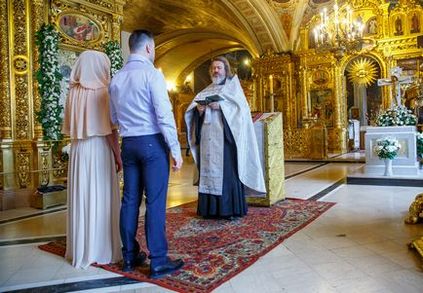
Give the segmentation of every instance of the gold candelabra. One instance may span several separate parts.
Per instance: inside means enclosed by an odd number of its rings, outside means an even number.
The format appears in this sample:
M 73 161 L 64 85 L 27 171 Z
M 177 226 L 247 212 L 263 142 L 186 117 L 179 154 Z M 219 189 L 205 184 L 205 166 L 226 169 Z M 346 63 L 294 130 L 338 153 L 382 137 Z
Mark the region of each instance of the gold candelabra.
M 334 53 L 335 57 L 339 59 L 347 52 L 360 51 L 363 44 L 363 33 L 364 25 L 361 20 L 357 19 L 353 20 L 352 14 L 352 10 L 348 5 L 342 12 L 340 10 L 336 1 L 335 0 L 334 9 L 334 19 L 330 22 L 328 17 L 327 8 L 324 8 L 320 14 L 320 22 L 314 29 L 314 40 L 316 44 L 316 48 L 321 51 L 328 51 Z

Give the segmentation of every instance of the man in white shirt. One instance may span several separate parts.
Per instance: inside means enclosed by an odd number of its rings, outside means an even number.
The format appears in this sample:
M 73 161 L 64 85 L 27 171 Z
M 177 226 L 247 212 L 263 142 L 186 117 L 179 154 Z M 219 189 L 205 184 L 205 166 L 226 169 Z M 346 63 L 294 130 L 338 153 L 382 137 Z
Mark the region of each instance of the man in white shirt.
M 177 171 L 182 167 L 182 158 L 172 108 L 166 88 L 166 84 L 163 74 L 154 67 L 155 47 L 153 36 L 151 32 L 144 30 L 136 30 L 131 34 L 129 41 L 130 55 L 126 64 L 113 78 L 109 88 L 110 94 L 110 109 L 112 122 L 119 125 L 119 131 L 122 138 L 122 156 L 124 175 L 124 187 L 120 218 L 120 227 L 123 246 L 122 250 L 124 261 L 122 270 L 126 272 L 133 271 L 135 266 L 140 265 L 146 260 L 146 254 L 140 250 L 136 237 L 138 223 L 139 209 L 144 191 L 146 196 L 145 234 L 150 255 L 150 278 L 159 278 L 180 269 L 184 264 L 181 259 L 171 260 L 167 257 L 168 250 L 165 221 L 166 213 L 166 202 L 169 174 L 169 150 L 173 161 L 172 170 Z

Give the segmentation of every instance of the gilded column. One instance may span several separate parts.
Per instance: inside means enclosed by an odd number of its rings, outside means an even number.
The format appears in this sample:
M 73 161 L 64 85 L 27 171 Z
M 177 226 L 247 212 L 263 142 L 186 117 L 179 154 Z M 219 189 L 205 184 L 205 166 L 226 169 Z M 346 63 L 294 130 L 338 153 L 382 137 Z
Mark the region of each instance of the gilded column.
M 13 174 L 13 151 L 9 141 L 12 139 L 12 121 L 11 117 L 12 113 L 11 105 L 9 76 L 10 72 L 9 65 L 9 45 L 8 38 L 9 26 L 8 19 L 9 11 L 8 6 L 10 5 L 9 1 L 0 1 L 0 76 L 3 76 L 0 79 L 0 155 L 0 189 L 4 189 L 8 182 L 8 175 L 4 175 L 5 172 Z M 12 186 L 14 181 L 12 180 Z
M 383 37 L 389 37 L 389 12 L 388 8 L 390 4 L 389 3 L 385 3 L 381 5 L 381 9 L 383 10 L 382 19 L 383 20 L 382 27 L 382 33 Z
M 30 30 L 29 26 L 30 16 L 29 0 L 11 0 L 12 5 L 9 6 L 9 22 L 14 27 L 9 29 L 10 37 L 9 41 L 12 55 L 11 65 L 12 69 L 11 79 L 14 84 L 11 88 L 13 97 L 15 102 L 13 109 L 15 125 L 14 126 L 14 136 L 15 140 L 26 140 L 32 138 L 32 129 L 31 125 L 32 117 L 32 72 L 29 60 L 30 59 L 29 52 L 31 52 L 32 47 L 30 43 Z
M 291 75 L 290 77 L 289 63 L 286 71 L 282 71 L 280 76 L 280 80 L 282 81 L 281 87 L 282 85 L 284 88 L 282 95 L 281 99 L 283 100 L 283 104 L 286 105 L 286 119 L 284 125 L 285 128 L 291 128 L 293 118 L 292 111 L 292 101 L 290 97 L 290 81 Z M 284 93 L 285 95 L 284 97 L 283 95 Z
M 342 79 L 343 75 L 339 66 L 334 62 L 330 65 L 333 67 L 334 81 L 335 81 L 334 86 L 334 99 L 335 103 L 334 112 L 335 116 L 334 129 L 334 134 L 333 132 L 335 142 L 332 147 L 332 150 L 337 153 L 346 151 L 346 136 L 345 138 L 346 129 L 343 122 L 346 118 L 342 116 L 343 111 L 342 110 L 343 104 L 342 101 L 346 100 L 343 96 L 342 85 Z
M 13 149 L 11 141 L 13 137 L 12 118 L 12 112 L 11 85 L 10 78 L 11 74 L 10 65 L 9 32 L 11 31 L 11 26 L 9 22 L 10 5 L 11 5 L 10 1 L 0 1 L 0 77 L 1 75 L 0 82 L 0 163 L 1 167 L 0 172 L 0 190 L 6 190 L 13 189 L 15 184 L 14 175 L 14 166 Z
M 296 127 L 297 116 L 296 105 L 296 96 L 293 92 L 293 81 L 294 83 L 293 76 L 293 63 L 291 59 L 289 63 L 288 72 L 287 83 L 288 83 L 287 87 L 288 91 L 287 93 L 287 97 L 286 97 L 290 104 L 290 110 L 291 116 L 290 125 L 291 129 Z
M 32 85 L 33 85 L 31 57 L 32 48 L 31 41 L 31 32 L 30 25 L 31 17 L 30 0 L 9 0 L 8 12 L 9 16 L 9 40 L 10 56 L 9 63 L 11 68 L 11 72 L 10 76 L 11 82 L 12 111 L 13 115 L 12 124 L 14 143 L 14 168 L 16 172 L 17 185 L 21 188 L 30 187 L 32 180 L 30 171 L 32 164 L 32 150 L 31 143 L 26 143 L 33 138 L 33 128 Z
M 115 0 L 115 5 L 114 10 L 115 14 L 113 15 L 112 34 L 112 39 L 120 42 L 121 40 L 121 26 L 123 18 L 123 8 L 126 3 L 126 0 Z
M 34 134 L 32 146 L 33 167 L 37 170 L 33 174 L 32 178 L 35 187 L 42 185 L 47 185 L 53 182 L 54 179 L 52 170 L 53 166 L 53 161 L 57 163 L 53 156 L 50 142 L 43 141 L 43 132 L 41 124 L 37 120 L 36 113 L 40 110 L 41 104 L 41 97 L 38 90 L 38 82 L 35 78 L 32 83 L 33 91 L 33 122 Z M 48 3 L 44 0 L 33 0 L 31 8 L 32 21 L 30 22 L 32 39 L 30 41 L 31 45 L 35 43 L 35 33 L 40 30 L 42 24 L 48 22 Z M 39 69 L 39 53 L 38 49 L 35 45 L 32 50 L 32 61 L 31 63 L 34 73 Z
M 262 74 L 260 74 L 258 79 L 259 85 L 259 94 L 260 112 L 265 112 L 265 100 L 264 93 L 263 78 Z
M 15 147 L 15 154 L 14 158 L 16 171 L 15 177 L 17 177 L 17 184 L 19 188 L 30 188 L 32 183 L 32 176 L 31 172 L 33 164 L 32 163 L 32 159 L 31 142 L 19 142 L 19 147 Z
M 3 76 L 0 80 L 0 140 L 12 139 L 11 99 L 10 92 L 10 82 L 9 75 L 10 77 L 9 56 L 9 46 L 8 33 L 11 29 L 8 24 L 9 9 L 8 6 L 10 5 L 9 1 L 0 1 L 0 51 L 0 76 Z
M 31 20 L 32 18 L 31 34 L 33 38 L 31 42 L 33 45 L 35 42 L 35 34 L 41 27 L 44 22 L 47 22 L 47 14 L 46 12 L 47 8 L 44 0 L 33 0 L 32 3 L 31 16 L 32 14 Z M 38 82 L 34 77 L 33 84 L 33 110 L 34 115 L 33 119 L 34 135 L 34 139 L 42 139 L 43 135 L 42 128 L 41 124 L 37 121 L 35 113 L 37 113 L 40 109 L 41 102 L 41 98 L 38 89 Z M 39 55 L 38 48 L 34 46 L 32 52 L 32 66 L 34 74 L 39 68 Z
M 302 117 L 299 118 L 301 119 L 309 116 L 308 114 L 310 110 L 308 107 L 308 99 L 306 85 L 306 69 L 302 66 L 300 66 L 299 80 L 301 88 L 300 93 L 301 93 L 302 101 L 302 107 L 301 111 L 302 113 Z
M 112 32 L 112 39 L 118 41 L 120 44 L 121 38 L 121 30 L 122 16 L 120 15 L 113 15 Z
M 255 75 L 256 74 L 253 74 L 252 91 L 252 99 L 250 107 L 252 112 L 256 112 L 257 110 L 257 79 Z

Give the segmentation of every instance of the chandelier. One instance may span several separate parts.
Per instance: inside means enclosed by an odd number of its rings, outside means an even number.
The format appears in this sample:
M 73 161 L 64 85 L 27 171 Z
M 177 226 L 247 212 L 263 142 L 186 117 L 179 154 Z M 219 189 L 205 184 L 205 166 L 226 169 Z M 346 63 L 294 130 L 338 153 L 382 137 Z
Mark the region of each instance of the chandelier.
M 363 43 L 363 34 L 364 24 L 359 20 L 353 20 L 352 15 L 352 10 L 348 5 L 344 11 L 340 11 L 336 1 L 335 0 L 334 9 L 334 18 L 332 22 L 329 22 L 327 12 L 327 8 L 324 8 L 320 15 L 320 22 L 314 29 L 314 39 L 317 50 L 323 51 L 328 51 L 334 53 L 335 57 L 339 59 L 347 52 L 357 52 L 361 50 Z

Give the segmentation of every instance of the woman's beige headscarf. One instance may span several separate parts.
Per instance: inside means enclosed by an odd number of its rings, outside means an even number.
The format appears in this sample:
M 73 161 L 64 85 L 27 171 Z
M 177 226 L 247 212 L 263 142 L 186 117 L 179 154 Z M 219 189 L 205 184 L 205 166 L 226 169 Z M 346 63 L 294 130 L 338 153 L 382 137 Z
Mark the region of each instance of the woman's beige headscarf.
M 78 85 L 88 89 L 97 89 L 109 86 L 110 80 L 110 61 L 106 54 L 96 51 L 89 50 L 81 53 L 79 57 L 75 63 L 70 76 L 70 81 L 71 87 Z
M 109 116 L 109 101 L 108 88 L 110 81 L 110 61 L 105 53 L 94 51 L 84 51 L 78 58 L 73 67 L 70 78 L 70 88 L 65 107 L 64 116 L 64 121 L 62 131 L 65 134 L 69 135 L 71 139 L 85 139 L 91 136 L 104 136 L 112 133 L 112 127 Z

